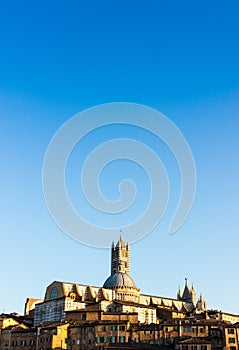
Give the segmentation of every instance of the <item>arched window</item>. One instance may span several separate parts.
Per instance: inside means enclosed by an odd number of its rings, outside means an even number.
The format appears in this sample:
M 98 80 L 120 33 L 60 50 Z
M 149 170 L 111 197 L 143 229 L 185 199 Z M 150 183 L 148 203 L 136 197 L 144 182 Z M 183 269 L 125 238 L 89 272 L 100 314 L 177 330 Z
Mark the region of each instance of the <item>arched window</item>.
M 54 287 L 51 292 L 51 299 L 56 299 L 58 296 L 58 291 L 56 287 Z
M 75 300 L 76 298 L 76 294 L 72 292 L 71 291 L 70 296 L 71 300 Z

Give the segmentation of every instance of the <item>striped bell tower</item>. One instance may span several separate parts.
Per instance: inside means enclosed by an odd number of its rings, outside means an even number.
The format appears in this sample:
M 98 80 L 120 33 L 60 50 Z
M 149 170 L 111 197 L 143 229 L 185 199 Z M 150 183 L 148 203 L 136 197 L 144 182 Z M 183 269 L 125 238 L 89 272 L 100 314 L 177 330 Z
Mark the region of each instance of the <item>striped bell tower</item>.
M 128 243 L 126 245 L 123 240 L 121 234 L 120 237 L 116 245 L 117 246 L 114 246 L 114 242 L 112 242 L 111 261 L 111 275 L 112 275 L 118 272 L 118 267 L 119 265 L 124 266 L 125 273 L 129 274 L 130 276 L 130 247 Z

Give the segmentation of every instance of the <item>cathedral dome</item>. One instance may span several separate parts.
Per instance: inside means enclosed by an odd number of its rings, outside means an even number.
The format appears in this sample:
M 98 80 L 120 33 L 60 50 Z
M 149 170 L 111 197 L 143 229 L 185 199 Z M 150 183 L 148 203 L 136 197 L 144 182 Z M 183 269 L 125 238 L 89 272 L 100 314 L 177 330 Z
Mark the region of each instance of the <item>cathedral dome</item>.
M 126 273 L 120 272 L 118 272 L 108 277 L 103 286 L 103 288 L 107 288 L 111 289 L 118 288 L 130 288 L 137 289 L 137 288 L 132 278 Z

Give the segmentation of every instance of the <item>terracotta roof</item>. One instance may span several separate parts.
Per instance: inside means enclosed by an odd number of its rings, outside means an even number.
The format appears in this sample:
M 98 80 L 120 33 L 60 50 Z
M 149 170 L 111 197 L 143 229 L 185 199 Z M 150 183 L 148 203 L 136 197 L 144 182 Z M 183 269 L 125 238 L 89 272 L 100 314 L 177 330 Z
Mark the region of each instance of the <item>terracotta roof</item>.
M 195 338 L 185 339 L 187 340 L 183 340 L 176 342 L 179 344 L 211 344 L 211 341 L 205 338 L 193 337 Z
M 156 309 L 156 307 L 151 305 L 147 305 L 133 302 L 134 301 L 126 301 L 114 300 L 114 303 L 117 303 L 123 305 L 135 306 L 136 307 L 147 308 Z

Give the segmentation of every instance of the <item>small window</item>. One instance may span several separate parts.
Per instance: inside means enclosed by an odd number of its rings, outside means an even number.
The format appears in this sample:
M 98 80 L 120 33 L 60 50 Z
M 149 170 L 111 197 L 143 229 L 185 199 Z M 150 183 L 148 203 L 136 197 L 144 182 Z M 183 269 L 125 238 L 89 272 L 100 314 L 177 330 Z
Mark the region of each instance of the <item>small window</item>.
M 72 299 L 74 301 L 76 298 L 76 294 L 72 292 L 70 294 L 71 301 Z
M 86 319 L 86 313 L 83 313 L 82 316 L 82 320 L 85 321 Z
M 110 338 L 110 342 L 113 343 L 117 342 L 116 341 L 116 337 L 115 336 L 111 336 Z
M 234 334 L 234 329 L 230 328 L 228 330 L 228 334 Z
M 229 338 L 229 343 L 233 344 L 232 343 L 234 344 L 235 342 L 235 338 Z
M 54 287 L 51 292 L 51 297 L 50 295 L 51 299 L 56 299 L 58 296 L 58 291 L 56 287 Z
M 190 327 L 184 327 L 184 332 L 187 333 L 191 333 L 192 332 L 192 328 Z
M 125 343 L 125 336 L 120 336 L 120 343 Z

